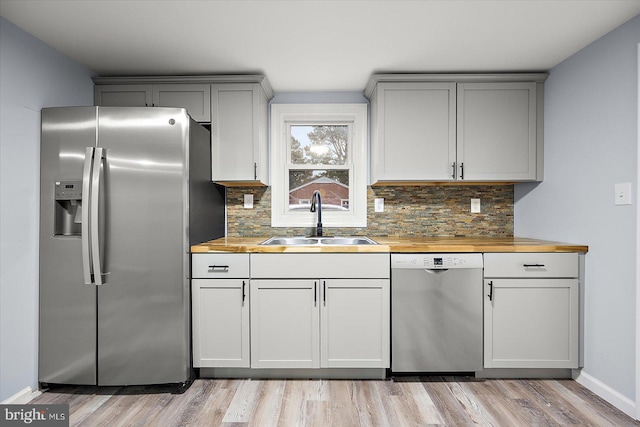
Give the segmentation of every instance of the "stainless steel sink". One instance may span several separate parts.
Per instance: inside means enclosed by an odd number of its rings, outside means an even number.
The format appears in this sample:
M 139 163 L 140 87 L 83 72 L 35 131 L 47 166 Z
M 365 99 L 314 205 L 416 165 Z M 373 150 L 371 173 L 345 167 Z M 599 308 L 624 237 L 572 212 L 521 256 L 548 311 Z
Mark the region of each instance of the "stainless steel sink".
M 336 245 L 376 245 L 376 242 L 366 237 L 333 237 L 329 238 L 321 238 L 320 241 L 321 244 Z
M 273 237 L 260 244 L 262 245 L 283 245 L 287 246 L 292 245 L 312 245 L 319 244 L 318 240 L 313 238 L 297 237 Z
M 274 246 L 278 245 L 287 246 L 299 246 L 322 245 L 336 245 L 345 246 L 358 245 L 377 245 L 378 243 L 364 236 L 352 237 L 306 237 L 301 236 L 297 237 L 273 237 L 261 243 L 261 245 L 270 245 Z

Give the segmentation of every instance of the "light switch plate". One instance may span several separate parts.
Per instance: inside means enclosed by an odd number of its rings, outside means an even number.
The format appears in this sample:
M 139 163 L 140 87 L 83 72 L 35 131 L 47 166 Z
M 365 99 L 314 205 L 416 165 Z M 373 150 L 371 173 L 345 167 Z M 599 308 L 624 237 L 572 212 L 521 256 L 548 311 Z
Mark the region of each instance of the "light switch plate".
M 375 198 L 374 201 L 374 211 L 377 212 L 384 212 L 384 198 Z
M 631 205 L 632 201 L 631 196 L 631 183 L 619 183 L 615 184 L 615 202 L 614 200 L 615 205 Z
M 470 207 L 471 213 L 480 213 L 481 211 L 481 200 L 479 199 L 471 199 L 471 202 Z
M 253 195 L 251 194 L 245 194 L 244 197 L 244 208 L 247 209 L 252 209 L 253 207 Z

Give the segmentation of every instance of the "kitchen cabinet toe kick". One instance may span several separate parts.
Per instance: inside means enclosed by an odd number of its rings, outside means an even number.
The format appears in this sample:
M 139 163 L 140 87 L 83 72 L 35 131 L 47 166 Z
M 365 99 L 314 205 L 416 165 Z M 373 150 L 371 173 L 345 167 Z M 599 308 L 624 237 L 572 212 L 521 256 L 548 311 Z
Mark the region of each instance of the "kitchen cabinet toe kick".
M 265 369 L 247 368 L 200 368 L 198 377 L 203 378 L 258 379 L 373 379 L 381 380 L 388 378 L 387 369 L 365 368 L 329 368 L 315 369 L 269 368 Z

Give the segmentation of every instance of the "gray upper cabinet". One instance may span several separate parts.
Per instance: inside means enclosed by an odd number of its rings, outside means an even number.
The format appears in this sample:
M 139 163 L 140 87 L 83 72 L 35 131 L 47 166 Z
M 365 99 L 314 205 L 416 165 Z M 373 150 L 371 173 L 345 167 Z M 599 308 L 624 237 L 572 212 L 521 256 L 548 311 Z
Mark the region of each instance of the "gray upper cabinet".
M 537 177 L 537 115 L 536 82 L 500 82 L 498 83 L 461 83 L 457 85 L 457 145 L 458 179 L 478 181 L 535 181 Z
M 412 181 L 433 180 L 442 181 L 452 179 L 452 166 L 456 159 L 456 88 L 455 83 L 441 82 L 414 82 L 398 83 L 391 82 L 379 84 L 371 98 L 372 109 L 371 156 L 371 182 L 386 181 Z
M 372 77 L 364 93 L 371 101 L 371 184 L 386 185 L 428 182 L 513 182 L 542 180 L 543 162 L 543 98 L 545 74 L 437 75 L 417 74 L 385 74 Z
M 202 76 L 154 76 L 122 77 L 97 77 L 93 79 L 95 85 L 94 94 L 96 106 L 136 106 L 175 107 L 185 108 L 193 119 L 201 123 L 211 123 L 212 163 L 212 181 L 228 186 L 258 186 L 269 185 L 269 155 L 267 122 L 269 101 L 273 96 L 273 91 L 266 77 L 262 75 L 206 75 Z
M 99 106 L 137 106 L 172 107 L 185 108 L 193 119 L 199 122 L 206 123 L 211 121 L 210 105 L 210 84 L 205 84 L 101 84 L 94 87 L 95 104 Z
M 160 107 L 177 107 L 186 108 L 190 116 L 198 122 L 207 123 L 211 121 L 211 115 L 210 84 L 158 84 L 153 86 L 152 90 L 153 98 L 153 106 Z
M 267 107 L 269 98 L 262 85 L 255 83 L 221 83 L 212 85 L 211 90 L 212 131 L 213 181 L 229 186 L 238 185 L 269 185 L 267 122 Z
M 143 107 L 152 105 L 152 84 L 107 84 L 105 85 L 96 85 L 94 88 L 94 102 L 96 106 L 107 106 Z

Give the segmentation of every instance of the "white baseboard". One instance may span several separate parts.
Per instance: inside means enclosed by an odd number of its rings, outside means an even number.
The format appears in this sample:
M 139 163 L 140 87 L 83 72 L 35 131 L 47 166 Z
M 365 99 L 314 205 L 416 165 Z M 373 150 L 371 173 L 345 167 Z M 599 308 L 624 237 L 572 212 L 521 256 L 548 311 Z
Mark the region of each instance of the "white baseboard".
M 4 404 L 27 404 L 33 399 L 42 394 L 40 390 L 32 390 L 31 387 L 28 387 L 10 397 L 1 403 Z
M 574 376 L 575 381 L 588 389 L 620 410 L 634 419 L 636 419 L 636 405 L 634 401 L 621 394 L 607 385 L 583 371 L 576 376 Z

